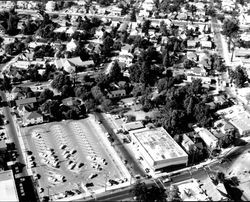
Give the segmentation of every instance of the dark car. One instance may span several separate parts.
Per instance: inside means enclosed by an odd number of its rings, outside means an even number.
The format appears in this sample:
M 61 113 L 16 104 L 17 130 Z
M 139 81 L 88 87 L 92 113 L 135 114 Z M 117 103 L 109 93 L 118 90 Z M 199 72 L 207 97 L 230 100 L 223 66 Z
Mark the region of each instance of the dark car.
M 91 187 L 95 185 L 91 182 L 92 183 L 86 183 L 85 186 L 87 187 Z

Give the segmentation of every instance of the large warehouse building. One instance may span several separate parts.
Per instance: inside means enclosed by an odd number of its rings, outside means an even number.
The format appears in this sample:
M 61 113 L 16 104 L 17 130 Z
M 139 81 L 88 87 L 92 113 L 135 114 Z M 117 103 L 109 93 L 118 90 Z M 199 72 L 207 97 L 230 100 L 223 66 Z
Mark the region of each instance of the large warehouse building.
M 164 128 L 153 128 L 152 129 L 146 128 L 141 129 L 131 132 L 131 138 L 133 142 L 137 148 L 137 150 L 143 157 L 145 159 L 152 169 L 157 170 L 166 167 L 170 166 L 175 165 L 187 164 L 188 160 L 188 156 L 185 152 L 174 140 L 167 132 Z

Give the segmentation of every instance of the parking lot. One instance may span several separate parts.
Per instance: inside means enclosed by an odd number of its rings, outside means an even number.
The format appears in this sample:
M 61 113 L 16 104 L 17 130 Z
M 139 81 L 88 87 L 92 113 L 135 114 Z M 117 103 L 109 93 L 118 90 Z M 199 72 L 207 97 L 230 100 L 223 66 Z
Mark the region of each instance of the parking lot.
M 49 195 L 56 199 L 62 198 L 90 191 L 94 191 L 107 188 L 113 183 L 107 182 L 114 179 L 115 183 L 121 183 L 128 180 L 123 175 L 113 158 L 106 148 L 108 148 L 98 136 L 104 134 L 99 134 L 90 118 L 82 120 L 57 122 L 24 128 L 22 130 L 29 149 L 33 153 L 28 155 L 27 160 L 29 162 L 27 166 L 32 168 L 34 175 L 38 182 L 40 188 L 41 196 L 45 195 Z

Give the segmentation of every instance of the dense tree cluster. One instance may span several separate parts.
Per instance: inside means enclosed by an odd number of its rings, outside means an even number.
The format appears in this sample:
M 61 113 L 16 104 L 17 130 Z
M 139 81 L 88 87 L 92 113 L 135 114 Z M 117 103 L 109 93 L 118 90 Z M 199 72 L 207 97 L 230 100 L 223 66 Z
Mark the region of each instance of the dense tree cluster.
M 16 55 L 22 52 L 25 48 L 25 44 L 19 40 L 18 39 L 14 39 L 16 40 L 12 43 L 6 44 L 5 49 L 5 53 L 11 55 Z
M 144 183 L 142 183 L 138 182 L 137 184 L 136 182 L 134 189 L 133 188 L 133 193 L 136 198 L 136 201 L 144 202 L 157 201 L 155 202 L 162 201 L 166 201 L 166 197 L 165 190 L 163 188 L 159 188 L 153 185 L 154 186 L 149 187 Z
M 49 44 L 45 45 L 37 46 L 34 48 L 34 56 L 32 57 L 37 58 L 52 57 L 54 56 L 55 52 L 54 48 Z
M 244 87 L 245 82 L 248 81 L 248 77 L 246 72 L 244 68 L 240 66 L 237 66 L 234 72 L 232 69 L 229 73 L 230 76 L 233 81 L 237 87 L 241 88 Z
M 170 77 L 159 80 L 158 87 L 159 85 L 160 98 L 153 100 L 153 105 L 160 106 L 160 113 L 154 117 L 154 121 L 156 125 L 162 125 L 170 134 L 183 133 L 189 131 L 194 123 L 197 123 L 202 126 L 209 126 L 213 118 L 212 114 L 213 114 L 209 107 L 205 104 L 209 98 L 206 91 L 202 86 L 201 80 L 194 80 L 192 83 L 185 86 L 175 87 L 175 83 L 180 82 L 177 78 Z

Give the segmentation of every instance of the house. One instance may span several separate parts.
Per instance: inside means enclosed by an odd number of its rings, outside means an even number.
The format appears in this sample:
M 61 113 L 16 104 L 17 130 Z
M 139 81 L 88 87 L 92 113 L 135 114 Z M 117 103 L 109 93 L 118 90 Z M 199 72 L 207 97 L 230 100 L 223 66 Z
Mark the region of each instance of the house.
M 67 29 L 66 34 L 69 34 L 67 35 L 72 36 L 75 32 L 77 29 L 77 27 L 75 27 L 71 26 L 71 27 Z
M 129 25 L 128 22 L 124 22 L 119 26 L 118 31 L 119 32 L 127 31 Z
M 118 58 L 118 61 L 122 63 L 125 63 L 127 67 L 132 65 L 133 57 L 134 56 L 130 53 L 126 54 L 120 54 Z
M 122 89 L 120 90 L 114 90 L 110 92 L 107 94 L 108 98 L 119 98 L 127 96 L 126 95 L 126 91 Z
M 23 116 L 29 112 L 31 112 L 32 108 L 30 106 L 26 106 L 22 105 L 17 107 L 17 111 L 20 116 Z
M 202 40 L 201 42 L 200 40 L 201 48 L 206 49 L 211 49 L 212 47 L 212 42 L 210 41 L 206 41 Z
M 142 3 L 142 7 L 144 10 L 151 11 L 152 11 L 154 7 L 154 3 L 155 4 L 153 0 L 146 0 Z
M 29 112 L 24 115 L 23 118 L 23 125 L 26 126 L 36 124 L 43 123 L 43 116 L 35 111 L 31 112 Z
M 54 11 L 56 6 L 56 2 L 54 1 L 48 1 L 45 6 L 46 11 L 52 12 L 53 11 Z
M 33 97 L 29 98 L 19 99 L 15 101 L 17 106 L 31 106 L 33 108 L 34 107 L 34 103 L 36 103 L 37 102 L 36 97 Z
M 186 55 L 188 60 L 191 60 L 196 62 L 196 60 L 197 62 L 199 58 L 198 55 L 194 52 L 188 51 Z
M 72 37 L 72 40 L 68 43 L 66 45 L 66 50 L 70 52 L 76 51 L 74 50 L 77 48 L 78 44 Z
M 54 29 L 54 31 L 52 32 L 56 33 L 60 33 L 67 32 L 65 31 L 69 28 L 65 26 L 61 26 L 61 27 Z
M 111 15 L 120 16 L 121 16 L 121 13 L 122 9 L 115 6 L 113 6 L 111 10 L 110 9 Z
M 197 41 L 195 40 L 187 40 L 187 48 L 195 48 L 197 43 Z
M 192 75 L 199 76 L 206 76 L 207 74 L 206 70 L 204 69 L 206 68 L 198 67 L 194 67 L 189 70 L 186 70 L 187 73 Z
M 82 102 L 80 98 L 74 97 L 68 97 L 70 98 L 66 98 L 62 100 L 62 102 L 64 105 L 71 106 L 75 106 L 73 105 L 77 106 L 81 105 Z
M 225 134 L 227 133 L 235 130 L 235 127 L 227 121 L 223 119 L 221 119 L 219 120 L 214 123 L 214 128 L 215 126 L 216 130 L 218 130 Z
M 121 47 L 121 51 L 120 54 L 127 54 L 131 52 L 133 47 L 132 45 L 126 44 L 126 45 Z
M 55 63 L 57 69 L 63 69 L 68 72 L 72 72 L 76 71 L 76 68 L 79 67 L 86 67 L 86 68 L 91 66 L 95 64 L 94 63 L 93 60 L 82 61 L 80 57 L 75 57 L 73 58 L 63 58 L 57 59 L 54 61 L 54 65 Z
M 235 57 L 245 57 L 250 56 L 250 49 L 242 48 L 235 48 L 235 53 L 234 51 Z

